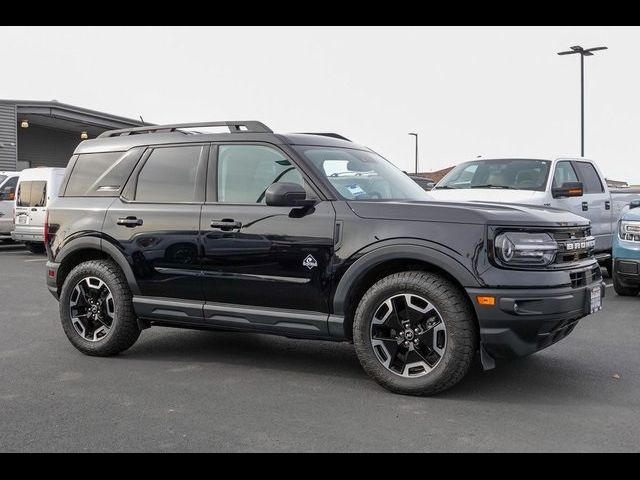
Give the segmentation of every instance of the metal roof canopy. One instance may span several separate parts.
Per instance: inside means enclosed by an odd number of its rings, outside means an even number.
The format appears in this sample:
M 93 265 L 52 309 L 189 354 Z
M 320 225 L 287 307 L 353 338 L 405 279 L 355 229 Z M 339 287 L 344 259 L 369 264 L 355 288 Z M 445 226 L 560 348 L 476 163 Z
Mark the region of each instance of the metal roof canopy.
M 87 130 L 92 136 L 96 136 L 106 130 L 128 127 L 135 127 L 143 125 L 141 121 L 75 106 L 54 101 L 0 100 L 0 103 L 15 105 L 18 123 L 25 118 L 35 125 L 62 130 L 75 131 L 73 132 Z

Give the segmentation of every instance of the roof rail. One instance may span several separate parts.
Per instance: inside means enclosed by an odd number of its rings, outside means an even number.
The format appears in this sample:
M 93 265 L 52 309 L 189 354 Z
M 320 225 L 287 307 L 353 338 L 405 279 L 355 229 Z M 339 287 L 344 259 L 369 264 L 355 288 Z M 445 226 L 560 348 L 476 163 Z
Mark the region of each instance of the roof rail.
M 186 123 L 181 124 L 155 125 L 106 131 L 99 135 L 98 138 L 149 133 L 171 133 L 185 129 L 208 127 L 228 127 L 231 133 L 273 133 L 271 129 L 259 121 L 220 121 L 216 122 Z
M 301 134 L 312 135 L 316 135 L 329 137 L 344 140 L 350 142 L 351 142 L 351 140 L 339 134 L 335 133 L 325 132 L 326 133 L 318 132 L 301 132 Z

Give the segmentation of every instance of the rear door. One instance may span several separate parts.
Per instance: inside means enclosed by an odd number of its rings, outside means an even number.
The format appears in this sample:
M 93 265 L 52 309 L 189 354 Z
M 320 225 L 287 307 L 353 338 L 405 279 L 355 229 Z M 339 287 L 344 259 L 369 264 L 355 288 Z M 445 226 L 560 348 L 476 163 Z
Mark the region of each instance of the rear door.
M 583 215 L 590 219 L 592 224 L 592 233 L 596 239 L 596 251 L 609 251 L 612 247 L 612 220 L 611 199 L 602 182 L 600 176 L 594 166 L 591 162 L 573 161 L 579 180 L 583 183 L 584 189 L 584 193 L 581 206 L 583 211 Z
M 287 155 L 276 147 L 262 144 L 222 144 L 213 148 L 208 177 L 207 201 L 203 208 L 200 225 L 203 259 L 205 306 L 205 321 L 217 325 L 246 327 L 281 332 L 287 328 L 305 335 L 326 335 L 331 262 L 334 244 L 335 211 L 330 201 L 321 201 L 318 192 L 314 191 L 302 172 Z M 292 182 L 304 185 L 308 198 L 319 198 L 316 207 L 307 210 L 266 205 L 264 195 L 266 189 L 274 182 Z M 232 306 L 247 306 L 252 308 L 239 311 Z M 290 314 L 284 316 L 275 310 L 289 310 Z
M 19 182 L 16 198 L 16 216 L 15 221 L 16 227 L 22 231 L 37 234 L 43 234 L 44 223 L 47 200 L 47 196 L 49 193 L 48 182 L 45 178 L 41 180 L 28 180 Z
M 200 212 L 204 197 L 208 145 L 191 144 L 187 145 L 154 147 L 147 150 L 128 180 L 121 197 L 115 200 L 106 214 L 103 231 L 109 241 L 114 242 L 125 254 L 133 269 L 142 297 L 147 297 L 150 317 L 176 319 L 191 323 L 202 321 L 202 294 L 198 253 L 198 239 Z

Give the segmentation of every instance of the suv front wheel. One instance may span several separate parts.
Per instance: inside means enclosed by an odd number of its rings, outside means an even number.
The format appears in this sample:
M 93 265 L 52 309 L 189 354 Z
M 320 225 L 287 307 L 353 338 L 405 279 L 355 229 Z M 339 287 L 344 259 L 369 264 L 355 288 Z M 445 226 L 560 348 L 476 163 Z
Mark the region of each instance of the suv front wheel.
M 111 261 L 101 260 L 82 262 L 70 272 L 63 285 L 60 297 L 60 312 L 62 325 L 65 333 L 72 344 L 83 353 L 94 356 L 109 356 L 117 354 L 131 347 L 136 341 L 140 334 L 129 288 L 125 278 L 118 266 Z
M 434 273 L 419 271 L 406 271 L 385 277 L 372 286 L 362 298 L 356 311 L 353 328 L 354 343 L 358 357 L 365 371 L 380 384 L 392 392 L 414 395 L 430 395 L 446 390 L 460 381 L 469 370 L 476 350 L 477 338 L 475 319 L 467 300 L 459 288 L 443 277 Z

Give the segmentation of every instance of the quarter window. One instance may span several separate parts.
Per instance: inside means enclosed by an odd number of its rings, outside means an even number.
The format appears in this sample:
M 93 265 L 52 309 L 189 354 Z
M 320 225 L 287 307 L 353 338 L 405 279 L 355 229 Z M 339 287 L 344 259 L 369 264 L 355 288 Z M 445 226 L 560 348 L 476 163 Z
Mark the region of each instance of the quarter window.
M 265 204 L 265 194 L 268 187 L 277 182 L 291 182 L 304 186 L 302 175 L 282 153 L 270 147 L 258 145 L 223 145 L 219 146 L 218 161 L 217 188 L 219 202 L 228 203 L 253 204 Z
M 98 180 L 115 164 L 117 160 L 123 156 L 123 152 L 112 152 L 108 153 L 103 153 L 83 154 L 79 155 L 71 173 L 65 192 L 65 196 L 83 196 L 90 192 Z M 122 175 L 122 178 L 118 179 L 114 187 L 120 188 L 121 184 L 127 178 Z
M 195 200 L 196 176 L 202 148 L 201 146 L 184 146 L 182 147 L 171 147 L 157 148 L 153 150 L 139 174 L 136 187 L 135 200 L 145 202 L 155 202 L 170 203 L 191 202 Z

